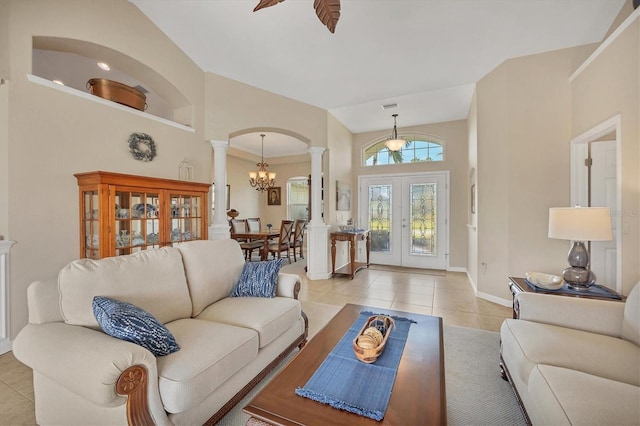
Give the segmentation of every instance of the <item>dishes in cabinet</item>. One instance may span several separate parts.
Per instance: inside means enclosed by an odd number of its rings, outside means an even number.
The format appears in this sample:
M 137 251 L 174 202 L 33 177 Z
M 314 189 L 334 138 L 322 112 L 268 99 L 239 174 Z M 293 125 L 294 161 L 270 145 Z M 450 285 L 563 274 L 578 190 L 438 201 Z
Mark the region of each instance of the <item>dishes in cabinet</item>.
M 87 235 L 86 240 L 86 244 L 88 248 L 99 248 L 99 235 L 95 234 L 91 237 L 90 235 Z
M 137 233 L 134 233 L 132 243 L 133 246 L 140 246 L 145 245 L 145 241 L 142 235 L 138 232 L 135 232 Z
M 156 206 L 146 203 L 148 204 L 135 204 L 132 209 L 132 218 L 138 218 L 149 217 L 147 218 L 157 217 L 158 214 L 158 210 Z

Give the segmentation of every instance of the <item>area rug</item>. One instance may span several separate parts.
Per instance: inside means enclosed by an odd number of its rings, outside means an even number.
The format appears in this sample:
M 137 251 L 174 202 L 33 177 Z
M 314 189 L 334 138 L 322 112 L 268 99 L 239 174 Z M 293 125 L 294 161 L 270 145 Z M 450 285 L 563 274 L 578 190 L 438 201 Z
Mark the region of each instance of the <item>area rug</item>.
M 419 274 L 424 275 L 445 276 L 447 271 L 432 269 L 414 268 L 398 266 L 386 265 L 374 264 L 370 264 L 369 269 L 385 271 L 404 273 Z
M 527 425 L 526 424 L 510 385 L 500 377 L 499 365 L 499 333 L 468 328 L 444 325 L 446 395 L 447 399 L 447 421 L 449 425 L 473 426 Z M 288 363 L 290 357 L 282 362 L 276 369 L 241 401 L 218 424 L 222 426 L 244 426 L 249 418 L 242 410 L 259 390 L 283 367 Z

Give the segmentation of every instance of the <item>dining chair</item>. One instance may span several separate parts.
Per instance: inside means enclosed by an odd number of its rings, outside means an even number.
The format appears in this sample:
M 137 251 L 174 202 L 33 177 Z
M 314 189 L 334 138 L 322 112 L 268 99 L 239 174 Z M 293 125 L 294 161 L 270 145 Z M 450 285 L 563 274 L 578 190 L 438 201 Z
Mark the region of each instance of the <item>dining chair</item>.
M 247 218 L 246 220 L 248 232 L 255 233 L 259 233 L 262 229 L 261 222 L 260 218 Z M 259 249 L 259 253 L 260 253 L 264 244 L 262 239 L 253 239 L 249 241 L 252 248 L 249 252 L 248 256 L 248 260 L 251 261 L 252 257 L 253 250 Z
M 301 259 L 304 259 L 303 252 L 303 243 L 304 229 L 306 225 L 306 221 L 302 219 L 298 219 L 294 222 L 292 238 L 291 241 L 290 246 L 293 252 L 294 262 L 297 262 L 296 252 L 296 248 L 299 248 L 299 254 Z
M 263 246 L 263 241 L 251 240 L 244 238 L 236 238 L 234 234 L 241 233 L 251 232 L 248 225 L 248 221 L 245 219 L 230 219 L 231 229 L 231 238 L 238 240 L 241 248 L 244 252 L 245 256 L 245 261 L 251 261 L 254 250 L 260 250 Z
M 249 232 L 260 232 L 262 228 L 261 226 L 261 222 L 260 218 L 248 218 L 246 219 Z
M 273 257 L 276 258 L 276 253 L 278 258 L 282 257 L 281 256 L 282 252 L 286 252 L 289 263 L 291 263 L 290 256 L 290 242 L 293 229 L 294 221 L 290 220 L 282 220 L 280 230 L 280 234 L 276 242 L 268 245 L 268 250 L 270 254 L 273 254 Z

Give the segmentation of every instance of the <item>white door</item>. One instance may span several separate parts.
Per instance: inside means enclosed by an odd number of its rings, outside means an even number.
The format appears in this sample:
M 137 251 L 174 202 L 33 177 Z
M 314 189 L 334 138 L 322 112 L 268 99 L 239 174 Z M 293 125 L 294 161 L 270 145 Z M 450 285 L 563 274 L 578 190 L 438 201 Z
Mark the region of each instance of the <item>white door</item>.
M 371 230 L 371 263 L 434 269 L 446 269 L 447 239 L 447 173 L 426 173 L 421 175 L 363 177 L 360 181 L 360 223 Z
M 611 288 L 617 288 L 617 243 L 616 239 L 617 219 L 615 212 L 617 208 L 617 161 L 616 140 L 611 141 L 594 141 L 586 143 L 576 144 L 572 147 L 573 176 L 572 181 L 572 197 L 574 205 L 593 207 L 609 207 L 612 213 L 611 217 L 613 236 L 613 241 L 590 242 L 590 269 L 596 274 L 596 282 Z M 584 162 L 591 158 L 591 166 Z
M 590 143 L 592 163 L 591 170 L 591 206 L 604 207 L 609 207 L 612 213 L 611 218 L 613 237 L 613 241 L 605 241 L 591 242 L 591 251 L 590 255 L 591 269 L 596 275 L 597 283 L 604 285 L 611 288 L 616 288 L 616 271 L 617 267 L 616 242 L 617 216 L 615 212 L 617 204 L 616 195 L 616 141 L 599 141 Z

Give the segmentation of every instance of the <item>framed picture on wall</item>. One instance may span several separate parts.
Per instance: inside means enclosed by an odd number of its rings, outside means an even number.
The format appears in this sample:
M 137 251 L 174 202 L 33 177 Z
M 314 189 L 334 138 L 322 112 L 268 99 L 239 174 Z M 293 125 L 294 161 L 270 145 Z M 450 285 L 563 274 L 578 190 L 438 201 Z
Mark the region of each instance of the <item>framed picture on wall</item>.
M 348 211 L 352 209 L 350 205 L 351 201 L 351 190 L 350 185 L 346 182 L 340 181 L 336 181 L 336 211 Z
M 281 187 L 275 187 L 268 189 L 267 196 L 267 205 L 281 205 Z

